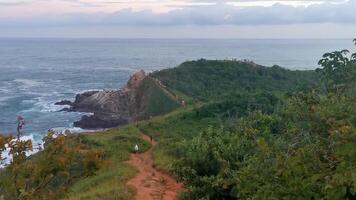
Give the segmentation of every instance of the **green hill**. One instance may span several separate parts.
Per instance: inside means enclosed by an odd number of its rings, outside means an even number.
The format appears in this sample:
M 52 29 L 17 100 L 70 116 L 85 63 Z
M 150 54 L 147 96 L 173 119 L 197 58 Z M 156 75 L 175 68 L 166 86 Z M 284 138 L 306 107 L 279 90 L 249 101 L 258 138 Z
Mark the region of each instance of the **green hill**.
M 216 100 L 221 99 L 221 96 L 236 93 L 240 93 L 246 91 L 256 91 L 256 90 L 273 92 L 276 91 L 283 92 L 288 91 L 292 91 L 299 88 L 311 87 L 318 83 L 318 75 L 313 71 L 292 71 L 276 66 L 270 67 L 266 67 L 249 62 L 245 62 L 229 60 L 202 60 L 185 62 L 177 67 L 170 69 L 166 69 L 152 73 L 151 76 L 152 76 L 158 79 L 165 85 L 170 88 L 186 95 L 202 101 Z

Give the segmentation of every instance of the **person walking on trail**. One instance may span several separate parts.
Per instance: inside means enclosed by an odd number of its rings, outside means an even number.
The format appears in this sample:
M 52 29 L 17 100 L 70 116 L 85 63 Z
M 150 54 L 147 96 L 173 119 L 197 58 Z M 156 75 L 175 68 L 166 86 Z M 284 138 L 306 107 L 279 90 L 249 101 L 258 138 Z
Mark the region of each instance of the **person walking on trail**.
M 135 153 L 137 154 L 139 150 L 139 147 L 137 143 L 134 147 Z
M 152 135 L 150 135 L 150 140 L 152 144 L 153 139 Z

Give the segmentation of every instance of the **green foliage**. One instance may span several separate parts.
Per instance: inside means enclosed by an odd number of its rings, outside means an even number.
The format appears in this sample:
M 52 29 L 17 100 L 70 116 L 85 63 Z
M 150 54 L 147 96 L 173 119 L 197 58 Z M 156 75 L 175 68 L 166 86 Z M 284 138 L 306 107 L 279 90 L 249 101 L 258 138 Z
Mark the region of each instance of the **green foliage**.
M 11 139 L 11 137 L 7 137 L 3 135 L 0 134 L 0 163 L 2 162 L 4 158 L 2 158 L 2 152 L 6 150 L 5 146 Z
M 255 110 L 259 110 L 268 113 L 272 113 L 276 108 L 279 102 L 279 98 L 272 93 L 266 92 L 261 92 L 255 93 L 249 92 L 251 93 L 235 94 L 231 94 L 225 97 L 223 96 L 220 101 L 212 103 L 208 103 L 199 108 L 193 110 L 197 117 L 202 118 L 210 117 L 231 118 L 238 118 L 244 116 L 250 112 Z
M 355 79 L 356 73 L 356 54 L 352 54 L 349 58 L 348 56 L 349 52 L 348 50 L 344 50 L 340 51 L 336 51 L 329 53 L 324 54 L 322 59 L 318 63 L 324 68 L 316 70 L 322 74 L 323 80 L 328 91 L 339 89 L 340 87 L 345 88 L 349 87 Z
M 317 83 L 318 78 L 313 71 L 295 71 L 287 70 L 277 66 L 269 67 L 265 67 L 248 62 L 235 61 L 223 60 L 225 61 L 211 60 L 202 60 L 186 62 L 175 68 L 163 70 L 152 73 L 152 76 L 162 81 L 163 84 L 170 88 L 201 101 L 219 100 L 223 94 L 240 93 L 243 91 L 261 90 L 266 91 L 292 91 L 293 89 L 300 88 L 309 87 Z
M 306 93 L 294 97 L 280 110 L 272 114 L 263 114 L 259 112 L 254 112 L 236 121 L 236 126 L 227 130 L 219 128 L 211 128 L 193 139 L 184 143 L 182 155 L 174 167 L 176 175 L 184 182 L 189 192 L 186 197 L 190 199 L 278 199 L 282 198 L 291 199 L 355 199 L 356 167 L 355 157 L 356 135 L 355 121 L 356 111 L 355 97 L 345 96 L 341 99 L 337 96 L 323 96 L 315 97 L 316 93 Z M 317 101 L 310 101 L 316 97 Z
M 9 154 L 12 158 L 12 160 L 10 164 L 7 168 L 8 171 L 10 176 L 9 176 L 7 180 L 11 182 L 11 187 L 8 188 L 8 192 L 11 196 L 10 197 L 14 199 L 23 199 L 26 194 L 25 188 L 26 186 L 26 178 L 20 175 L 20 174 L 24 172 L 22 171 L 21 166 L 26 160 L 27 156 L 26 155 L 27 151 L 32 151 L 33 149 L 31 140 L 24 141 L 19 139 L 19 133 L 17 139 L 10 139 L 8 142 Z
M 103 153 L 98 150 L 93 150 L 83 143 L 82 144 L 80 135 L 67 135 L 59 134 L 54 136 L 54 132 L 50 131 L 45 139 L 46 145 L 45 149 L 29 159 L 26 156 L 26 152 L 33 149 L 30 141 L 13 140 L 9 142 L 10 153 L 13 159 L 9 166 L 0 174 L 3 180 L 0 184 L 2 192 L 6 199 L 51 199 L 61 197 L 63 193 L 74 180 L 78 178 L 93 175 L 101 166 L 103 162 Z
M 203 132 L 192 140 L 190 141 L 186 141 L 184 147 L 184 154 L 180 160 L 174 167 L 175 173 L 185 184 L 190 193 L 189 195 L 191 199 L 231 199 L 235 196 L 233 188 L 234 179 L 232 172 L 239 169 L 239 162 L 243 160 L 248 156 L 248 152 L 252 148 L 251 143 L 246 142 L 246 138 L 244 138 L 222 129 L 215 129 L 209 128 L 208 130 Z

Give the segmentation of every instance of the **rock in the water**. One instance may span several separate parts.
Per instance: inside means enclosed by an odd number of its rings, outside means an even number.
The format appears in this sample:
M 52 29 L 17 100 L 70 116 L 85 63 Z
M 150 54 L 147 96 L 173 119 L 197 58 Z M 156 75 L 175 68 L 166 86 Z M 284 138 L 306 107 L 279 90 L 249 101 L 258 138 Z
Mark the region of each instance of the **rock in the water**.
M 72 112 L 74 111 L 70 108 L 64 108 L 58 111 L 56 112 Z
M 54 103 L 56 104 L 54 105 L 67 105 L 71 106 L 72 104 L 72 102 L 68 100 L 63 100 L 59 102 Z

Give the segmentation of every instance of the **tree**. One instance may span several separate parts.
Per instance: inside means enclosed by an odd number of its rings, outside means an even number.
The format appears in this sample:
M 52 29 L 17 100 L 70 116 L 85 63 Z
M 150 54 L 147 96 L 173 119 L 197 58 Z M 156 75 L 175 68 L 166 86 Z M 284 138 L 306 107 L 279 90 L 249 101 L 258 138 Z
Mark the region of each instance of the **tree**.
M 322 59 L 317 63 L 322 66 L 322 69 L 316 69 L 322 76 L 325 87 L 327 92 L 339 90 L 343 90 L 349 87 L 355 79 L 356 57 L 356 53 L 349 55 L 350 54 L 349 50 L 344 49 L 344 50 L 327 53 L 324 54 Z
M 232 172 L 238 169 L 238 161 L 244 159 L 244 155 L 248 155 L 246 151 L 251 147 L 244 137 L 239 138 L 233 135 L 233 134 L 222 129 L 210 128 L 208 130 L 202 133 L 191 141 L 187 141 L 184 145 L 184 154 L 181 160 L 174 165 L 174 171 L 178 178 L 184 183 L 186 188 L 190 191 L 189 194 L 186 194 L 188 199 L 236 199 L 236 194 L 234 191 L 233 177 L 231 176 Z M 236 145 L 231 145 L 233 143 Z
M 21 167 L 20 167 L 25 161 L 27 157 L 26 153 L 33 150 L 32 141 L 30 140 L 21 140 L 21 131 L 25 123 L 24 118 L 20 116 L 18 116 L 17 121 L 17 139 L 13 139 L 8 142 L 9 154 L 12 158 L 12 160 L 8 168 L 10 172 L 11 176 L 10 180 L 12 181 L 14 188 L 13 186 L 12 196 L 16 199 L 21 199 L 23 191 L 25 187 L 25 179 L 20 176 L 21 171 Z
M 30 140 L 21 140 L 21 135 L 22 135 L 21 131 L 23 128 L 25 124 L 25 121 L 23 117 L 22 116 L 18 116 L 17 119 L 17 138 L 12 140 L 8 141 L 9 155 L 11 155 L 12 159 L 11 165 L 12 164 L 13 165 L 20 164 L 25 161 L 26 157 L 26 153 L 33 150 L 32 141 Z

